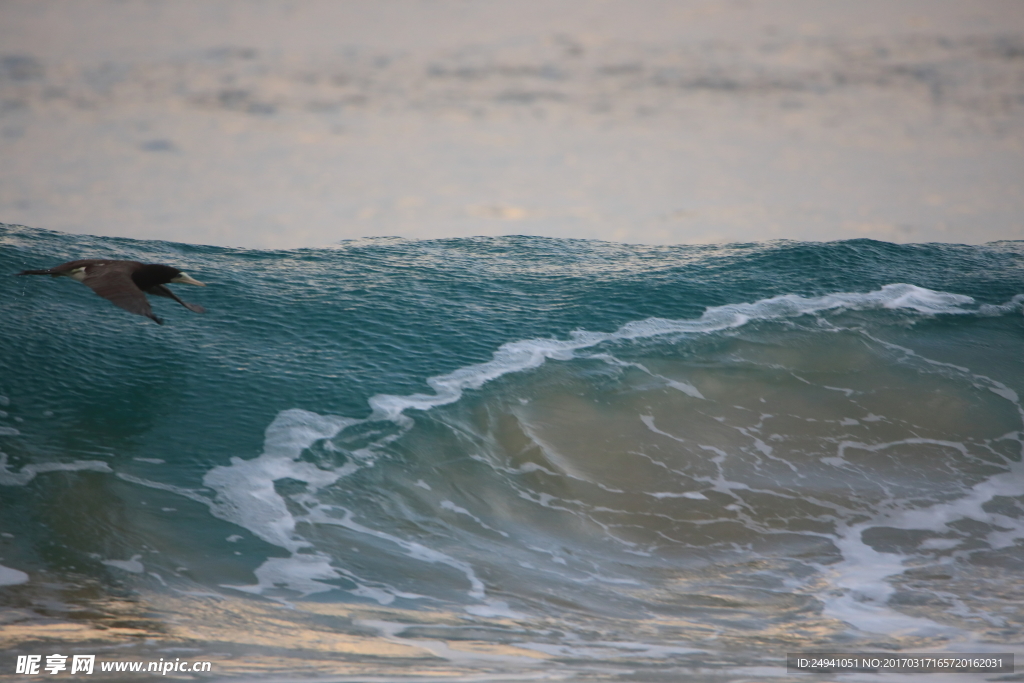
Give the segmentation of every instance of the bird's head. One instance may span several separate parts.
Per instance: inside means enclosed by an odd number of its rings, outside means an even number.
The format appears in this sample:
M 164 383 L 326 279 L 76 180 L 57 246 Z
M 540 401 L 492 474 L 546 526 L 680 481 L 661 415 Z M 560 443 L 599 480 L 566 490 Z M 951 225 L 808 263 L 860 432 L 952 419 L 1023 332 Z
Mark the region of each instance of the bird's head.
M 177 275 L 169 281 L 175 283 L 180 283 L 193 285 L 198 286 L 207 286 L 203 283 L 194 279 L 185 273 L 179 271 Z
M 153 286 L 169 283 L 181 283 L 199 286 L 205 286 L 205 284 L 198 281 L 176 268 L 171 266 L 160 264 L 146 264 L 132 274 L 132 278 L 141 289 L 146 290 Z

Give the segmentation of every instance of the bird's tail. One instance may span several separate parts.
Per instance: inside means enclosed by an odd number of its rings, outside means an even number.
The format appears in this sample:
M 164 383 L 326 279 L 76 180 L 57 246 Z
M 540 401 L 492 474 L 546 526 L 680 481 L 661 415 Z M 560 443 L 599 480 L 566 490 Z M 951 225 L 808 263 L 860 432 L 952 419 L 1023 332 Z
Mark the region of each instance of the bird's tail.
M 52 269 L 46 269 L 44 270 L 27 270 L 20 272 L 16 274 L 17 276 L 32 275 L 53 275 Z

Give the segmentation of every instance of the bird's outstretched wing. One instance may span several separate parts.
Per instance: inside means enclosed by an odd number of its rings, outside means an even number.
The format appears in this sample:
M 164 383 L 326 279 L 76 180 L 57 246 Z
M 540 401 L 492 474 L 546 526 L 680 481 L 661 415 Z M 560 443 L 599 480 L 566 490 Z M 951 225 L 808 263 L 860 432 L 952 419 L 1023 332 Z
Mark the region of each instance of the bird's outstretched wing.
M 153 313 L 150 304 L 142 290 L 137 287 L 131 277 L 131 271 L 116 264 L 92 264 L 86 267 L 83 283 L 88 286 L 98 295 L 107 299 L 119 307 L 132 313 L 145 316 L 162 325 L 162 321 Z
M 102 259 L 85 259 L 67 262 L 48 269 L 32 270 L 25 270 L 16 274 L 17 276 L 32 275 L 50 275 L 55 276 L 66 275 L 73 271 L 87 268 L 96 264 L 105 264 L 109 262 Z
M 163 285 L 157 285 L 146 290 L 148 294 L 161 296 L 173 299 L 183 306 L 192 311 L 198 313 L 205 313 L 206 309 L 199 305 L 186 302 L 181 299 L 176 295 L 167 287 Z

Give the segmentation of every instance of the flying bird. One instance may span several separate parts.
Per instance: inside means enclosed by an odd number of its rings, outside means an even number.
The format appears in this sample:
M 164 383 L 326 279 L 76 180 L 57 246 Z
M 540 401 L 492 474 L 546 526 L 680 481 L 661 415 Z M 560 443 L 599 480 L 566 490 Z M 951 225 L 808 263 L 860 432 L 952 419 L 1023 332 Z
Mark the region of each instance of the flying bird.
M 144 264 L 140 262 L 126 260 L 86 259 L 71 261 L 45 270 L 25 270 L 16 275 L 50 275 L 54 277 L 67 276 L 88 286 L 98 295 L 109 300 L 116 305 L 132 313 L 145 316 L 160 324 L 164 322 L 153 313 L 145 293 L 170 298 L 195 313 L 205 313 L 204 307 L 183 301 L 165 285 L 169 283 L 180 283 L 202 286 L 206 286 L 174 267 L 161 264 Z

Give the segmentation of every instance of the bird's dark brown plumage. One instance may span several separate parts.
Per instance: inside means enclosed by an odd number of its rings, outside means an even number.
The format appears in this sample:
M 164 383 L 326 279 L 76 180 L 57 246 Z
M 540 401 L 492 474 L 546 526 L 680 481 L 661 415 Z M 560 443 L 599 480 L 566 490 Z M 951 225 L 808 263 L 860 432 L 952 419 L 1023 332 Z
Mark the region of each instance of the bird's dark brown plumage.
M 203 307 L 183 301 L 164 285 L 174 282 L 206 286 L 173 267 L 161 264 L 144 264 L 140 262 L 127 260 L 86 259 L 68 262 L 46 270 L 25 270 L 16 275 L 36 275 L 67 276 L 86 284 L 97 294 L 109 300 L 116 305 L 132 313 L 145 316 L 162 325 L 162 320 L 154 314 L 145 293 L 173 299 L 193 312 L 204 313 Z

